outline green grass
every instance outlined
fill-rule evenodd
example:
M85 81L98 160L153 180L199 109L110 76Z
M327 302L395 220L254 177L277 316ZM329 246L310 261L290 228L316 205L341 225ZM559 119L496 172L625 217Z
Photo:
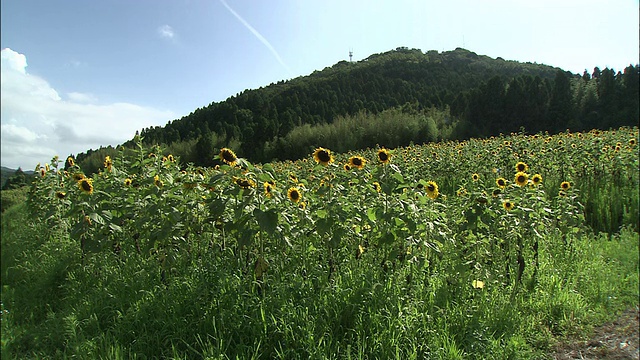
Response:
M225 263L204 257L198 260L178 261L169 285L161 285L157 264L139 259L122 260L113 256L97 257L83 265L74 246L65 238L46 238L46 229L37 225L10 226L15 223L26 224L27 210L22 206L4 214L2 220L2 358L132 358L176 357L181 358L434 358L438 359L479 358L509 359L538 358L560 337L578 333L610 318L626 307L638 304L638 233L626 230L611 238L585 235L574 242L571 251L565 251L554 238L544 242L549 245L542 249L538 283L534 291L516 294L496 281L488 281L484 289L473 289L464 278L435 274L409 266L395 272L389 272L354 261L341 265L340 273L329 283L318 279L324 272L311 270L306 274L274 274L266 279L262 297L242 272L218 268Z

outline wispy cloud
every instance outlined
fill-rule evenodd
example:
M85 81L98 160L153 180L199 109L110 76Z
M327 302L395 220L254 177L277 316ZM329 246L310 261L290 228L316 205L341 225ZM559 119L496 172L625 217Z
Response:
M14 169L21 165L24 169L30 169L37 163L48 163L54 155L65 156L108 145L116 145L132 138L136 130L155 125L160 125L177 117L174 113L130 103L115 103L101 104L96 96L87 93L69 92L63 97L43 78L30 74L27 70L27 57L7 47L1 51L0 127L1 131L0 140L0 164Z
M158 34L163 38L172 39L174 39L176 34L174 30L171 26L167 25L162 25L164 26L160 26L157 30Z
M228 5L225 0L220 0L220 1L230 13L240 21L249 31L269 49L276 59L287 71L291 71L289 67L285 63L278 53L268 40L263 36L253 27Z

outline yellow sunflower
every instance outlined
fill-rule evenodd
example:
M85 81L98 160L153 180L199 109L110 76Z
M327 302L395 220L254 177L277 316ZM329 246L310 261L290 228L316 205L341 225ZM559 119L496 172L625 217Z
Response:
M472 179L474 182L479 180L480 177L479 174L475 173L472 175Z
M113 164L111 157L108 155L105 157L104 164L105 169L109 172L111 172L112 168L112 164Z
M314 152L313 156L315 161L320 164L325 166L334 161L333 157L330 150L325 148L319 147Z
M351 169L351 167L349 163L345 163L343 166L344 170L346 171L350 171Z
M524 186L527 184L528 180L528 176L526 173L522 172L517 172L515 175L515 183L520 186Z
M514 207L514 203L509 200L507 200L503 202L503 207L506 209L504 210L511 211Z
M382 148L383 149L378 150L377 155L378 160L382 163L385 164L389 163L391 156L390 152L386 149Z
M542 183L542 176L539 174L534 174L532 178L532 182L534 185L538 185Z
M230 149L226 148L222 148L220 151L219 155L219 159L223 161L225 163L231 166L233 166L236 164L237 158L236 154Z
M58 199L64 199L66 197L66 193L61 191L57 191L56 194L55 194Z
M436 199L439 194L438 188L437 184L433 181L428 181L427 184L426 188L427 196L432 199Z
M158 175L155 175L154 178L154 182L155 186L159 187L159 188L163 186L164 185L162 181L160 179Z
M379 193L381 192L381 184L380 186L379 182L373 182L372 185L374 190Z
M66 161L67 167L71 167L75 166L75 162L73 158L74 157L69 156Z
M349 165L352 167L354 167L360 170L363 169L366 163L366 161L363 157L359 156L351 156L349 160Z
M132 180L130 178L126 178L124 181L124 185L126 186L130 186L132 184Z
M288 189L287 195L290 200L295 203L298 203L301 199L302 195L300 191L297 187L292 187Z
M78 182L78 186L80 190L87 194L92 194L94 190L94 188L92 184L92 179L84 177L79 181Z
M496 180L496 184L499 188L504 189L506 187L507 183L507 181L503 178L499 178L497 179Z
M171 162L175 162L175 159L173 155L171 154L170 154L167 156L167 160Z
M250 179L244 178L235 178L234 181L236 184L237 185L243 189L248 189L254 187L256 185L254 181Z
M73 175L73 179L78 182L79 181L83 180L85 177L86 176L82 173L74 173Z
M560 186L562 190L566 191L566 190L570 189L571 185L570 182L566 181L562 182Z
M516 162L515 168L517 172L525 172L528 170L528 166L526 163L522 162L518 162L517 164Z
M272 197L273 193L274 185L273 185L269 182L264 182L264 184L263 184L265 196L270 197L268 198Z

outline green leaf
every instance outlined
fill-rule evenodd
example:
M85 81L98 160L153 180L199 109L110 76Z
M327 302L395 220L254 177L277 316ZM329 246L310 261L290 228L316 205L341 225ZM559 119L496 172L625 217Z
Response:
M266 211L256 208L253 213L257 220L261 230L271 235L275 232L278 222L278 213L273 209Z

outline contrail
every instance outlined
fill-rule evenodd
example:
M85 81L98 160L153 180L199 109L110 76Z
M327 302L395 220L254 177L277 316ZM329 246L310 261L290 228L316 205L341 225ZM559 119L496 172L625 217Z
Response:
M290 68L286 65L278 53L275 49L264 36L263 36L254 28L237 13L227 4L225 0L220 0L220 1L232 15L233 15L255 36L270 50L277 60L287 71L291 72Z

